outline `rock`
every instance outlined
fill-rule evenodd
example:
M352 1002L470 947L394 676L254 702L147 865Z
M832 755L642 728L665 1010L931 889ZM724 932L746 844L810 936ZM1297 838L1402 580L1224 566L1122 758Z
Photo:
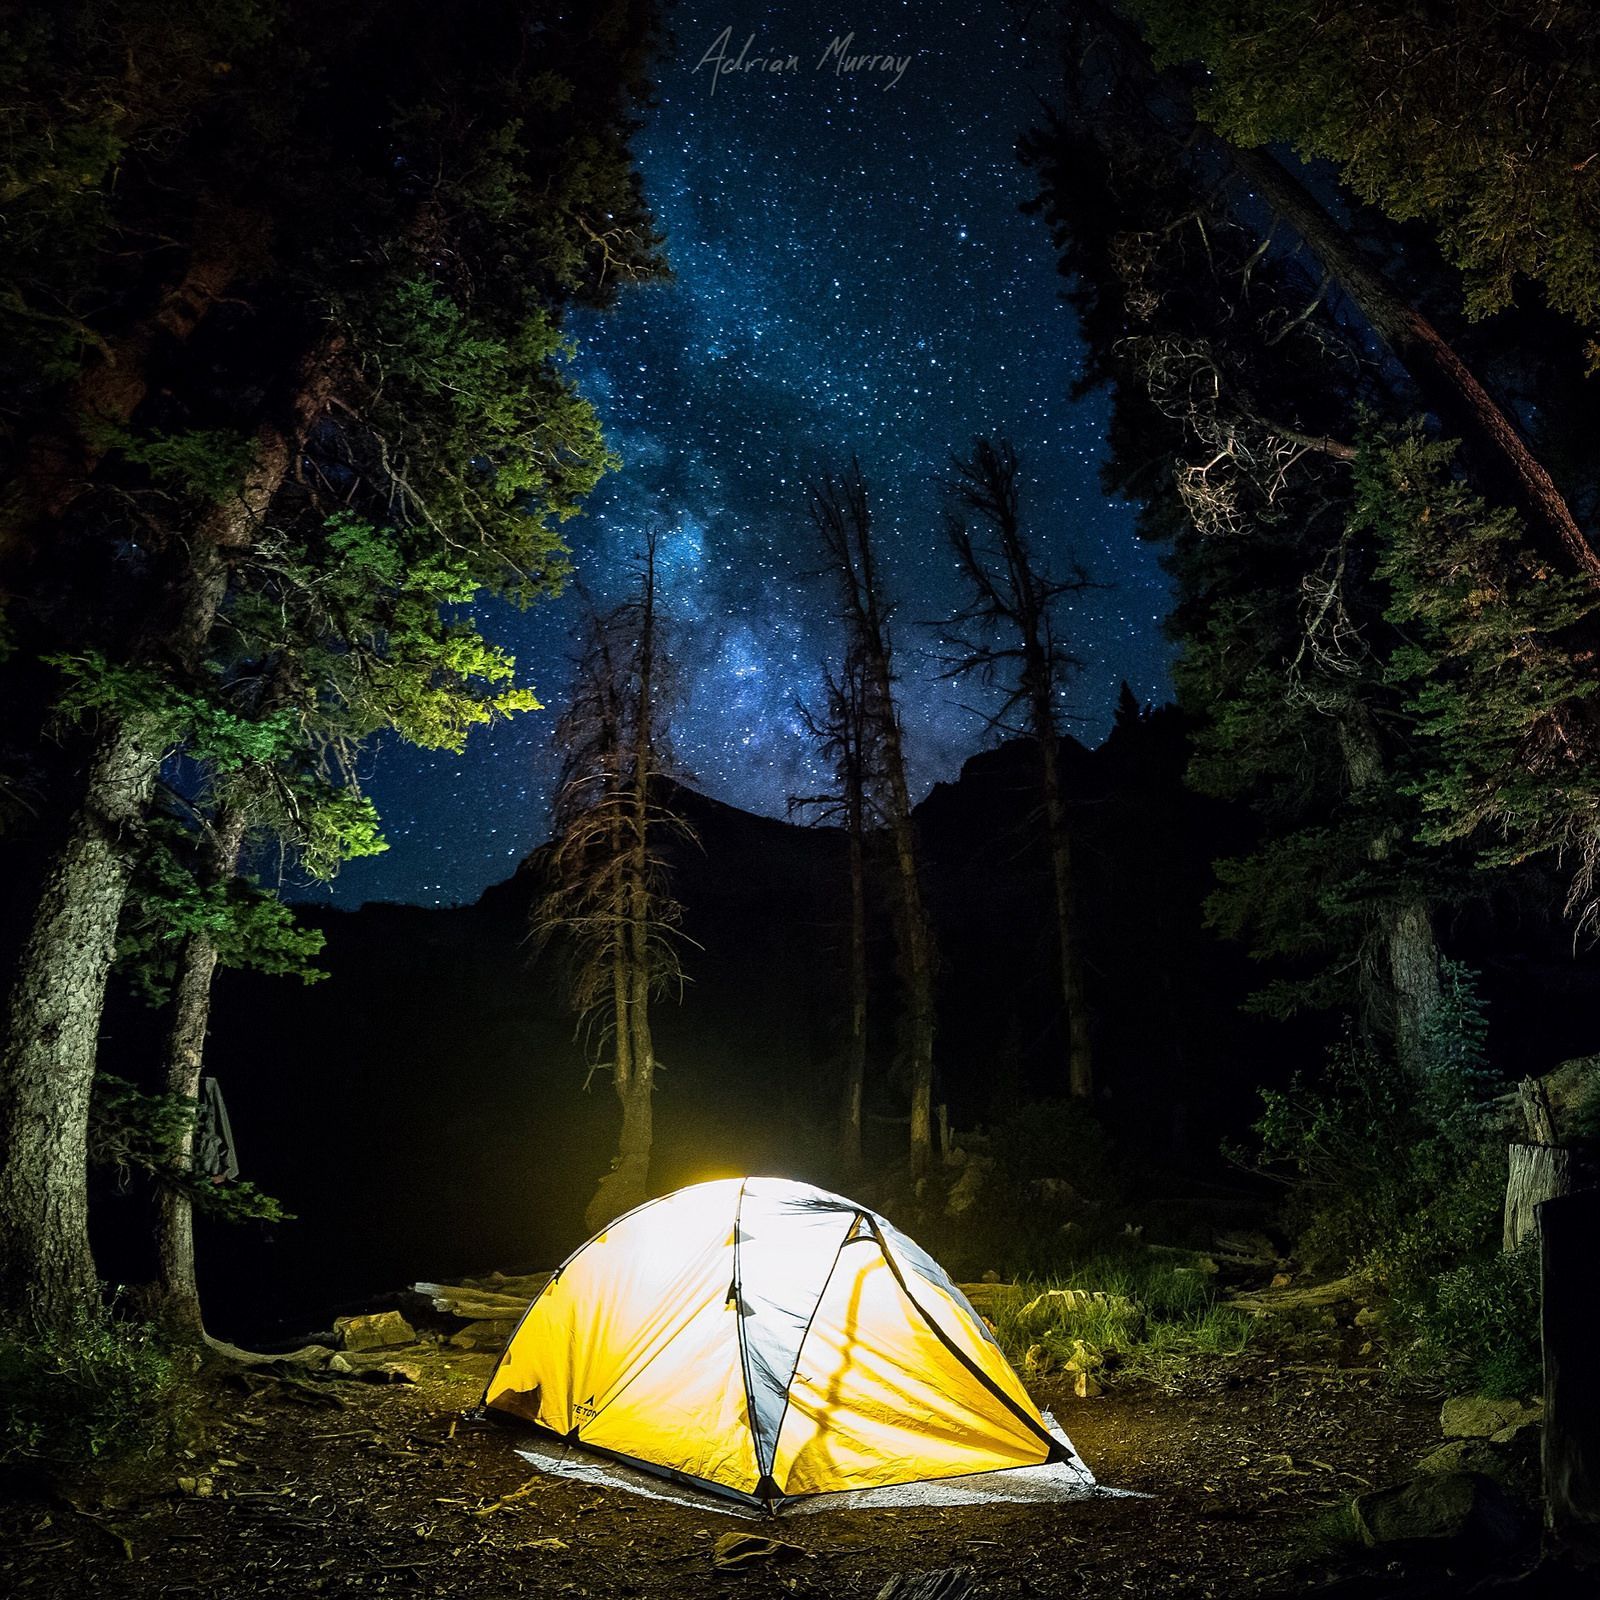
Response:
M1059 1208L1067 1206L1082 1207L1086 1204L1078 1190L1067 1180L1054 1177L1032 1179L1027 1186L1030 1197L1040 1203Z
M978 1203L987 1181L989 1160L972 1155L960 1169L960 1175L952 1186L947 1197L945 1209L948 1215L958 1216L966 1213Z
M387 1362L365 1369L363 1374L368 1380L401 1384L418 1384L421 1379L421 1367L412 1363Z
M1424 1474L1402 1484L1363 1494L1353 1504L1355 1529L1365 1545L1400 1556L1434 1553L1457 1555L1466 1549L1486 1553L1515 1545L1522 1531L1523 1519L1502 1488L1481 1473L1463 1471Z
M720 1569L736 1569L770 1560L783 1561L792 1560L805 1556L806 1552L799 1546L776 1539L748 1533L730 1532L722 1535L715 1541L712 1554L713 1565Z
M183 1476L176 1480L179 1491L184 1494L196 1497L211 1497L214 1492L214 1481L210 1476L201 1475L193 1477Z
M1430 1474L1464 1472L1484 1473L1493 1476L1499 1465L1498 1457L1492 1447L1481 1439L1457 1439L1440 1446L1422 1458L1417 1464L1416 1472Z
M1047 1322L1072 1313L1094 1307L1131 1317L1138 1316L1138 1309L1134 1302L1123 1296L1082 1289L1052 1289L1043 1292L1025 1305L1020 1314L1024 1318L1037 1318Z
M328 1372L340 1375L353 1375L357 1370L354 1364L342 1353L335 1353L328 1362L326 1368Z
M1068 1359L1063 1364L1063 1370L1074 1373L1095 1371L1104 1364L1104 1358L1099 1350L1080 1339L1074 1339Z
M1489 1436L1491 1443L1502 1446L1512 1444L1525 1435L1536 1437L1542 1422L1541 1416L1531 1416L1498 1430Z
M1074 1381L1074 1393L1077 1398L1091 1398L1098 1397L1103 1393L1101 1384L1087 1371L1080 1371L1075 1374Z
M1495 1399L1474 1395L1451 1397L1443 1403L1440 1416L1441 1430L1445 1438L1488 1438L1508 1429L1508 1440L1520 1426L1540 1418L1542 1407L1538 1402L1526 1403L1512 1399Z
M1381 1312L1369 1306L1364 1306L1357 1310L1353 1320L1357 1327L1367 1327L1379 1324L1384 1320Z
M981 1281L987 1284L995 1284L1001 1282L1001 1276L997 1271L990 1269L983 1273Z
M365 1315L339 1318L335 1320L334 1327L344 1349L357 1351L413 1344L416 1340L415 1331L398 1311L384 1311Z
M1289 1287L1292 1282L1292 1275L1281 1271L1274 1274L1270 1283L1271 1290L1279 1290Z

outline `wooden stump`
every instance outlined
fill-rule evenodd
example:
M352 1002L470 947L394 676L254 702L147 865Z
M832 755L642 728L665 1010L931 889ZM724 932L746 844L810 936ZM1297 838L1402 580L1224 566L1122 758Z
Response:
M1508 1151L1508 1174L1504 1213L1503 1249L1512 1252L1537 1229L1536 1208L1540 1203L1568 1193L1573 1188L1573 1159L1571 1150L1550 1144L1510 1144Z
M1541 1240L1542 1328L1544 1363L1544 1411L1542 1431L1542 1468L1547 1527L1562 1552L1580 1561L1600 1563L1600 1356L1596 1356L1600 1327L1600 1190L1588 1189L1547 1200L1538 1207L1537 1224Z

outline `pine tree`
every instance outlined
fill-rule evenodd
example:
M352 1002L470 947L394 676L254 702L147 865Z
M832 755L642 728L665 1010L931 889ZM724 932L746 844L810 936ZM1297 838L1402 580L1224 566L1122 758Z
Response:
M595 1230L646 1198L653 1133L653 1094L658 1062L651 1023L651 1003L665 994L682 994L682 909L671 895L668 846L693 835L666 798L674 772L670 748L671 663L657 606L654 535L647 538L637 592L604 615L591 615L584 636L573 695L555 733L564 759L555 805L555 832L543 864L546 886L533 912L533 927L542 948L559 937L566 942L569 1003L601 1055L609 1048L609 1064L596 1057L589 1071L607 1070L622 1113L617 1155L586 1210L586 1223Z
M289 716L257 720L237 707L228 632L238 596L284 557L312 590L335 579L360 598L327 632L327 682L310 677L311 695L375 711L376 722L445 743L493 715L534 705L507 658L458 616L483 591L528 604L558 587L566 566L558 529L610 462L593 415L567 380L558 318L565 303L609 304L620 280L657 271L656 241L627 156L628 117L656 31L647 5L620 32L494 3L461 20L420 5L360 4L318 21L322 70L303 72L299 8L287 3L244 40L252 50L159 139L116 147L113 226L150 241L147 277L110 251L103 270L137 280L91 283L84 298L108 322L17 377L49 421L17 455L11 477L15 592L62 579L58 550L88 571L137 549L126 610L58 639L68 705L90 712L99 732L68 841L49 872L12 995L9 1042L0 1070L7 1142L0 1174L0 1314L65 1321L95 1293L84 1211L83 1155L99 1013L140 829L163 762L176 750L214 772L281 759L296 741ZM350 634L382 642L335 661ZM92 30L99 7L87 2L72 15ZM48 111L54 89L27 85Z
M1059 978L1067 1039L1067 1084L1073 1099L1090 1100L1094 1092L1088 1004L1074 926L1071 838L1060 769L1059 697L1065 678L1083 665L1062 642L1056 618L1059 601L1091 587L1091 579L1076 565L1066 577L1049 575L1040 565L1024 532L1017 481L1018 461L1010 441L979 438L970 457L957 461L948 489L946 532L970 597L950 623L949 641L958 651L946 670L946 677L974 676L1005 691L1001 707L990 719L991 730L1012 732L1016 713L1040 752L1043 813L1052 871Z
M860 661L866 732L864 744L877 758L870 784L892 848L897 937L903 991L901 1036L911 1084L910 1161L914 1176L925 1173L932 1160L935 1012L933 935L924 900L900 724L894 692L895 679L890 625L894 607L885 593L877 564L867 486L854 458L846 475L821 479L810 487L809 509L822 546L849 652Z
M859 652L848 651L839 673L823 668L825 708L820 715L801 704L796 709L835 778L832 790L820 795L791 797L789 811L810 811L818 821L833 823L844 831L847 855L849 914L847 973L847 1027L838 1132L838 1164L848 1176L862 1167L863 1104L868 1050L868 1003L867 856L869 833L882 823L873 806L873 774L881 770L863 665Z

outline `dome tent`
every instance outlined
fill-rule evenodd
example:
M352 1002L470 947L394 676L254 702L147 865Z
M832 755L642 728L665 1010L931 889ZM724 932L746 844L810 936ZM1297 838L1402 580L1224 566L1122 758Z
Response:
M849 1200L797 1182L748 1177L697 1184L647 1203L610 1224L565 1261L524 1314L489 1381L483 1403L578 1445L667 1476L769 1508L795 1497L1076 1460L1062 1439L1051 1433L985 1325L939 1265L884 1218Z

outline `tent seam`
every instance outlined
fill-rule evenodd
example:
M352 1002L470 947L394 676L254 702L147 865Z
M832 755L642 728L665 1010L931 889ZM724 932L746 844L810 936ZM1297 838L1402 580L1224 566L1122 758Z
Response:
M960 1349L913 1294L891 1252L887 1241L872 1214L864 1213L891 1272L906 1298L939 1341L970 1375L974 1378L1018 1420L1022 1422L1045 1443L1053 1454L1060 1450L1060 1442L1041 1424L1036 1422Z
M842 1257L843 1251L855 1235L856 1224L863 1219L863 1214L858 1210L853 1216L815 1299L811 1313L796 1345L794 1362L783 1389L783 1406L773 1433L773 1460L770 1466L764 1469L768 1475L775 1471L777 1447L791 1402L793 1386L806 1342L822 1302ZM756 1441L758 1467L761 1466L759 1436Z
M742 1207L749 1179L741 1182L736 1202L733 1247L733 1291L736 1337L746 1404L746 1422L750 1437L756 1469L756 1490L766 1476L762 1467L759 1436L756 1427L756 1416L751 1387L747 1342L744 1325L744 1303L742 1279ZM762 1502L770 1513L772 1506L769 1500Z

